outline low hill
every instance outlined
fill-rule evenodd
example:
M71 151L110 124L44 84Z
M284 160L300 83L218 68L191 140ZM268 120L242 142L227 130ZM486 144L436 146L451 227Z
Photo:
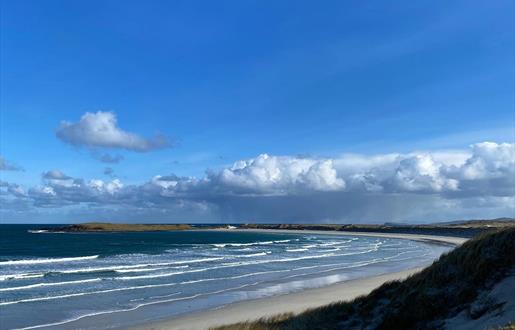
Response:
M220 327L215 329L224 330L298 329L429 329L437 328L461 329L487 329L515 321L515 227L505 229L480 235L441 257L430 266L405 280L386 283L369 294L349 302L340 302L307 311L298 315L285 314L252 322L246 322Z
M76 224L59 227L46 228L46 230L56 232L126 232L132 232L155 231L187 230L194 228L190 225L186 224L125 224L109 223L93 222L91 223Z
M442 223L415 225L386 223L384 224L245 224L240 226L240 228L249 229L274 229L297 230L313 230L336 231L363 232L401 233L406 234L438 235L445 236L472 237L485 232L506 228L515 227L515 219L511 218L500 218L502 219L484 220L476 220L458 221L450 223Z

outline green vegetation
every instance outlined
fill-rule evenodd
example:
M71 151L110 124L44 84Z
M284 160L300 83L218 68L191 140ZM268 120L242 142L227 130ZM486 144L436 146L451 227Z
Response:
M340 302L307 311L298 315L285 314L250 322L246 322L215 328L219 330L301 329L421 329L439 327L437 321L466 310L472 318L477 318L488 310L472 310L471 304L481 291L489 288L506 276L507 272L515 266L515 226L506 229L484 234L465 243L449 253L442 256L429 267L403 281L395 281L384 284L366 296L359 297L349 302ZM509 324L507 329L512 329Z
M154 231L190 230L194 228L190 225L186 224L123 224L109 223L93 222L91 223L77 224L55 228L49 228L46 230L53 231L78 232L131 232Z
M468 237L472 237L484 232L496 230L509 227L515 227L515 219L509 218L501 218L490 220L477 220L457 221L446 223L440 223L421 225L413 225L389 223L382 224L249 224L241 225L240 228L253 229L274 229L297 230L312 230L335 231L366 232L399 233L451 236Z

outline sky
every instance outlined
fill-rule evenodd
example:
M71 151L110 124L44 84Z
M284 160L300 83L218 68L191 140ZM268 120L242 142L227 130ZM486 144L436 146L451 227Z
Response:
M1 0L0 5L0 221L6 223L109 221L126 222L278 222L341 223L424 222L515 216L515 3L509 0L489 1L371 1L315 3L308 1L59 1Z

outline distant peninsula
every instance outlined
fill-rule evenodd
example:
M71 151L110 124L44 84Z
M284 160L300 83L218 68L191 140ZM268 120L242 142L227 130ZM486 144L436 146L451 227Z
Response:
M157 231L189 230L195 228L188 224L125 224L93 222L91 223L75 224L58 227L44 228L43 230L50 232L134 232Z

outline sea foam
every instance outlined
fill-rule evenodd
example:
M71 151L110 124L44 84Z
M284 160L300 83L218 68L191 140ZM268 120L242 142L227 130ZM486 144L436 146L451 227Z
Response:
M12 260L4 261L0 261L0 265L30 265L37 264L56 263L69 262L95 259L99 257L97 254L92 256L73 257L63 258L46 258L30 259Z

